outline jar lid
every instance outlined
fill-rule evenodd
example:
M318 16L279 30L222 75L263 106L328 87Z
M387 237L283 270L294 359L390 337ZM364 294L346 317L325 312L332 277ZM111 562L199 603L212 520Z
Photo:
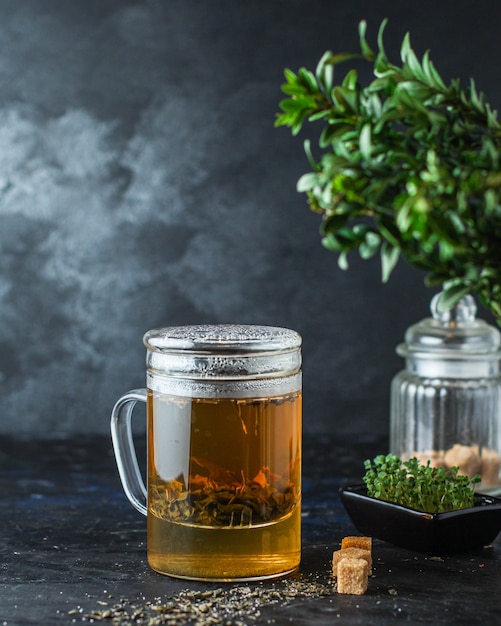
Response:
M430 309L433 317L426 318L408 328L405 335L405 342L397 347L397 353L407 359L426 360L426 364L413 364L419 373L425 375L437 375L462 377L492 375L492 366L482 367L480 363L487 363L501 359L501 335L498 330L481 319L476 318L477 307L471 294L464 296L453 308L443 311L439 309L439 293L432 298ZM496 363L496 373L498 368Z
M147 349L147 365L149 370L170 376L188 378L216 378L220 379L253 378L288 375L299 371L301 364L301 336L295 331L286 328L266 326L226 324L227 325L199 325L168 327L151 330L145 334L143 341Z

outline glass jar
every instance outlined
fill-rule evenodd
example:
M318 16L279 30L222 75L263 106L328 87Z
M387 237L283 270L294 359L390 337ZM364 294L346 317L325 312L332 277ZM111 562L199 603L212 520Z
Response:
M497 329L476 317L476 305L471 295L463 297L454 308L444 312L438 310L438 293L431 301L431 316L407 329L404 343L397 346L397 353L406 359L406 368L395 376L391 385L390 420L390 452L403 459L417 457L423 462L429 460L432 466L459 467L459 473L472 477L479 473L482 479L477 488L485 492L497 492L501 486L500 454L501 450L501 335Z

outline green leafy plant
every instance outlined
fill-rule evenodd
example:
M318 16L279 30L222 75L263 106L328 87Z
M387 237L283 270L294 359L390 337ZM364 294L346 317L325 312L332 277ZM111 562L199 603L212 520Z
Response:
M432 513L439 513L473 507L475 502L474 491L474 485L482 480L478 474L472 478L458 474L459 468L455 467L448 471L443 468L431 467L428 460L426 465L422 465L416 457L404 462L393 454L375 456L374 460L366 460L364 464L366 471L363 480L367 487L367 492L369 496L425 512Z
M440 305L441 310L449 308L468 292L476 292L482 302L501 323L501 165L501 126L483 94L478 92L473 80L464 91L457 79L446 85L426 52L420 61L411 47L409 33L403 40L400 51L401 66L389 61L383 45L384 20L379 29L375 53L366 40L366 22L359 24L360 52L335 54L329 51L322 56L314 72L302 67L296 72L285 69L286 83L281 87L287 98L281 101L275 125L289 127L296 136L307 122L321 122L318 136L319 156L314 158L311 139L305 140L305 150L312 169L298 180L297 190L306 193L312 209L322 215L321 233L323 246L339 254L339 267L348 268L347 254L356 249L365 260L380 252L383 282L387 281L399 258L404 257L409 264L426 272L426 284L442 286ZM338 83L334 79L334 70L342 63L358 60L371 63L374 79L365 86L359 83L357 69L350 69Z

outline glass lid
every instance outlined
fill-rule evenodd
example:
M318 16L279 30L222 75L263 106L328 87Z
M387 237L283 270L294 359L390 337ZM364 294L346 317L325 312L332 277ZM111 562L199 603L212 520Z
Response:
M433 317L424 319L416 324L409 327L405 335L405 342L397 346L397 353L406 359L407 370L420 376L428 377L468 379L498 376L500 371L501 351L501 334L495 327L476 317L476 303L471 295L464 296L451 310L442 311L439 307L440 293L432 299L430 307Z
M199 325L168 327L150 330L144 337L144 343L147 349L147 363L148 371L175 377L198 379L221 379L264 378L293 375L299 372L301 364L301 336L295 331L287 328L253 325L227 325Z
M438 353L455 353L458 357L477 355L484 358L490 354L499 358L499 350L501 343L501 336L498 330L481 319L476 318L477 307L472 296L468 295L464 297L451 309L444 311L439 310L439 302L440 294L436 294L431 301L430 309L432 314L432 318L426 318L409 328L405 335L405 344L400 345L398 351L403 356L419 353L432 353L438 357Z
M301 337L296 331L280 327L252 325L225 324L219 325L195 325L168 327L150 330L144 337L144 343L148 349L161 352L181 351L206 352L230 352L237 353L260 352L274 352L299 348L301 344Z

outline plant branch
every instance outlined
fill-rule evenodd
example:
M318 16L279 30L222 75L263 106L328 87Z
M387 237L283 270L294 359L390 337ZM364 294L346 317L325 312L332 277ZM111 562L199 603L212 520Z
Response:
M318 157L314 156L311 139L305 142L305 150L312 170L298 179L297 190L306 194L310 207L322 216L321 232L323 245L339 254L340 267L348 268L348 254L357 249L364 260L380 253L383 279L387 281L399 257L426 273L426 284L443 286L452 305L467 291L476 292L485 306L501 321L501 171L499 161L501 150L501 126L484 95L478 92L473 79L464 91L457 79L446 85L426 52L420 61L412 48L408 33L401 42L400 65L389 62L383 42L386 19L379 28L376 52L367 42L365 21L359 24L360 52L335 54L329 51L323 55L314 72L302 67L296 72L285 70L286 83L281 87L288 98L281 101L275 126L288 126L296 136L307 123L322 124L318 142ZM356 69L349 69L339 81L334 80L337 67L356 60L372 64L374 79L365 86L360 83Z

